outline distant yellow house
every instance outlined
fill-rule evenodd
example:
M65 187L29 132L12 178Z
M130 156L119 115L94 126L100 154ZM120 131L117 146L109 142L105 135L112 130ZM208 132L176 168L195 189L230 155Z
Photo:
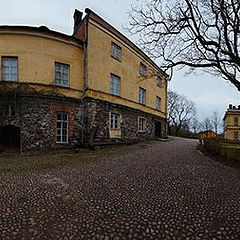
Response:
M197 136L199 139L214 138L218 137L217 136L217 133L211 130L207 130L209 131L203 131L198 133Z
M167 82L168 76L141 50L122 34L90 9L86 9L84 18L82 12L76 10L74 16L74 33L70 36L50 30L44 26L38 28L25 26L0 26L0 150L9 145L17 146L20 151L45 150L81 145L107 144L158 137L166 137L167 99Z
M224 119L224 138L228 140L232 140L239 141L240 139L240 105L237 106L237 107L230 104L229 107L225 113Z

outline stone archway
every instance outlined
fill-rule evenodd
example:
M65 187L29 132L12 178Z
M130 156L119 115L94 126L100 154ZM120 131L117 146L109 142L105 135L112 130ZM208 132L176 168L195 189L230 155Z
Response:
M19 152L20 150L20 128L15 126L10 125L6 125L2 127L0 127L0 151L9 152Z

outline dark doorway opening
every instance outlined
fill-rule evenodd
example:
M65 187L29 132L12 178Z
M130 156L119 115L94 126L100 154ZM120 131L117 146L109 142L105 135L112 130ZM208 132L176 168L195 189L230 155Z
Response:
M19 152L20 150L20 129L21 128L10 125L8 125L0 128L0 151L9 152Z
M161 138L161 131L162 129L161 122L155 122L155 137L157 137Z

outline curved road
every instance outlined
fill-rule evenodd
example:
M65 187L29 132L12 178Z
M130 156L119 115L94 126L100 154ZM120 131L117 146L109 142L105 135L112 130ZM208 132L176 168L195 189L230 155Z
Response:
M240 239L240 171L216 162L201 154L196 149L197 141L174 138L168 142L156 142L116 148L116 153L108 152L103 157L102 150L96 152L100 158L89 161L76 161L76 164L50 170L35 171L18 174L0 174L0 227L1 239L88 239L116 240L129 239L186 239L213 239Z

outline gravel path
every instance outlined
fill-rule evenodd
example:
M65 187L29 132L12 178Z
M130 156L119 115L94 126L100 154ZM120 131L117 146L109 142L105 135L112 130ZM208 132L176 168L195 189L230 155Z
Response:
M55 169L29 172L18 174L0 174L0 232L2 240L11 239L48 239L100 239L104 240L145 239L185 239L197 239L201 240L208 239L240 239L240 170L223 165L204 156L196 150L197 141L174 138L171 142L152 142L148 144L140 144L137 148L131 146L132 150L118 154L104 157L96 161L84 162Z

